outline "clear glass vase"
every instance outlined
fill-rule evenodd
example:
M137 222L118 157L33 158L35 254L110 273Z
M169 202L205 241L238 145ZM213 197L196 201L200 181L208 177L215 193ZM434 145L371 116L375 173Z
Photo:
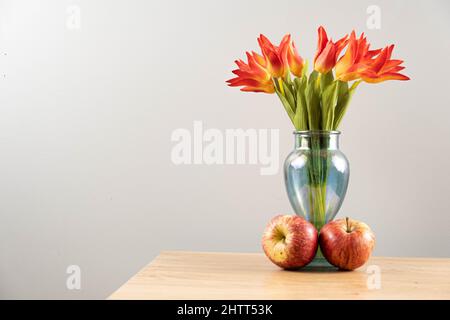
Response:
M295 149L288 155L284 165L284 174L287 193L294 212L311 222L319 232L324 225L335 217L343 202L349 181L349 163L346 157L339 149L339 131L294 131ZM326 267L331 266L322 255L319 248L315 258L310 266Z

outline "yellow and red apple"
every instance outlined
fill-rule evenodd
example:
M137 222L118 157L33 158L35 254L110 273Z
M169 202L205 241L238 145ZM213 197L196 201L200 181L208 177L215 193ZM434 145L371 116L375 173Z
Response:
M375 237L369 226L362 222L347 218L332 221L326 224L320 231L319 240L320 248L323 255L329 263L343 270L353 270L365 264L370 256L375 244Z
M309 222L299 216L293 215L277 215L268 224L263 235L262 243L263 249L268 258L275 264L284 269L296 269L304 266L312 261L316 253L318 245L318 234L316 228Z

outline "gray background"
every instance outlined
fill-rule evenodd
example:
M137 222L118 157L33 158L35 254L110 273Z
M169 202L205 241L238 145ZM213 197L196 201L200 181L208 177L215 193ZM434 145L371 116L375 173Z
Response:
M376 255L450 257L450 213L448 180L450 173L450 108L449 104L450 6L447 1L138 1L0 1L0 298L105 298L162 250L260 251L260 238L265 224L275 213L292 213L284 188L281 169L275 176L261 176L257 165L174 166L170 159L172 131L179 127L192 130L193 120L202 120L207 128L280 128L280 161L293 147L292 126L275 95L245 94L224 85L230 77L234 59L244 56L244 50L257 49L256 38L261 32L277 41L286 33L291 33L303 57L312 59L316 46L316 28L323 23L335 39L352 29L366 32L374 48L395 42L394 56L404 59L411 81L360 86L342 124L341 148L349 158L352 170L348 194L339 216L347 215L367 222L377 234ZM72 264L80 265L82 272L82 290L66 290L66 267ZM381 7L381 30L368 30L366 9L371 3ZM81 10L81 28L74 30L66 27L67 8L76 4Z

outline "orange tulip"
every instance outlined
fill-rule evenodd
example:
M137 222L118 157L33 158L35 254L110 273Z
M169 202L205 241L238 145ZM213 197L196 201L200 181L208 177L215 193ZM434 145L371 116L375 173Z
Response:
M285 66L289 66L288 67L291 73L298 77L301 77L303 69L305 63L301 56L298 53L294 43L291 39L290 34L284 36L280 46L280 49L282 52ZM281 48L281 45L283 45L283 48Z
M390 60L394 45L389 46L383 49L369 50L370 45L367 41L363 33L357 40L354 30L350 36L348 48L344 55L336 64L336 78L342 81L350 81L360 79L366 82L372 83L376 83L388 80L409 80L409 78L399 73L397 73L405 68L399 65L404 62L401 60Z
M236 60L235 62L239 68L232 71L237 77L226 81L229 86L243 86L240 91L247 91L271 93L275 93L275 88L270 74L267 68L267 62L264 57L254 52L250 53L246 52L248 64L241 60Z
M235 61L239 68L232 71L237 77L227 81L229 86L243 86L242 91L248 91L272 93L275 92L274 80L278 78L285 78L290 70L295 76L301 76L304 65L304 61L298 53L294 43L291 40L291 36L288 34L284 36L279 46L273 45L268 38L261 34L258 41L262 51L262 55L255 52L247 53L248 64L241 60Z
M318 41L317 50L314 59L314 69L319 72L324 74L330 71L335 65L338 57L340 53L347 44L348 40L347 41L348 35L346 35L342 38L336 42L334 42L330 39L328 39L327 34L323 26L320 26L318 30Z
M356 39L356 35L353 30L350 36L348 45L347 49L345 53L339 60L336 64L336 78L342 81L349 81L354 80L360 78L360 73L367 68L370 63L372 58L378 54L382 50L369 50L370 45L364 36L364 33L362 33L359 39Z
M395 45L391 45L384 48L379 55L372 59L370 66L368 68L361 72L361 79L366 82L371 83L377 83L382 82L388 80L410 80L410 78L398 72L404 69L404 67L399 65L403 63L403 60L390 60L394 46Z
M283 53L282 51L285 47L288 40L285 36L278 47L272 44L268 38L261 34L258 40L258 42L260 47L263 55L267 63L267 69L272 76L276 78L280 78L286 76L288 70L284 64Z

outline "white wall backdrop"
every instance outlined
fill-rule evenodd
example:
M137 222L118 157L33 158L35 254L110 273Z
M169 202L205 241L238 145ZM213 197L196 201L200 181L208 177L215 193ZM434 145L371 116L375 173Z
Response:
M341 148L351 161L351 178L346 200L338 216L348 216L368 222L377 235L376 255L450 257L450 206L449 202L450 152L449 58L450 54L450 5L448 1L181 1L46 0L41 1L1 0L0 8L0 298L105 298L163 250L260 251L260 238L265 224L275 213L292 213L284 188L282 170L276 175L261 176L258 165L175 165L171 162L172 132L178 128L192 129L194 119L202 121L206 128L280 129L280 162L293 148L292 126L276 96L242 93L225 85L236 58L243 58L245 50L257 49L256 38L260 32L277 41L286 33L291 33L302 56L311 60L316 47L316 29L322 23L334 39L354 29L366 33L374 48L395 43L394 55L405 60L406 72L412 81L360 86L342 124ZM67 290L66 267L77 264L81 269L81 290ZM381 29L367 29L368 5L377 5L381 10Z

